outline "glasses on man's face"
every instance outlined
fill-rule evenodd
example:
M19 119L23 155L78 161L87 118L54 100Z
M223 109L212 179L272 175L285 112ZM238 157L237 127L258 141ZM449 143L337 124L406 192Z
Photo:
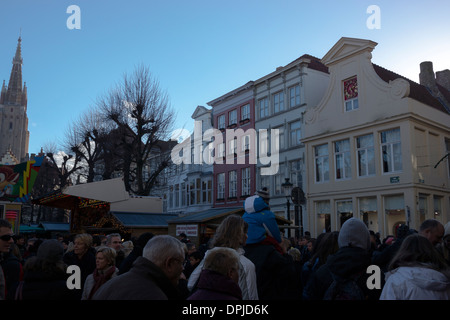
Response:
M8 234L4 234L6 235L0 236L0 239L6 242L10 241L11 237L12 239L14 235Z

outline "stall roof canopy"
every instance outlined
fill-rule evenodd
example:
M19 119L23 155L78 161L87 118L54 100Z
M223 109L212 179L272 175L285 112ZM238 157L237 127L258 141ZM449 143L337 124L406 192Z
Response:
M111 213L115 217L126 227L168 227L168 221L173 219L177 217L177 214L172 214L164 213L166 214L154 213L127 212L117 212L111 211Z
M62 190L54 192L33 200L31 203L52 207L67 209L81 208L98 205L110 205L111 211L148 212L149 209L154 212L162 213L162 198L158 197L144 197L132 196L127 192L122 178L116 178L107 180L76 185L67 187Z
M42 227L45 231L52 231L69 232L70 230L70 224L68 223L47 222L46 222L41 222L38 227Z
M112 179L76 185L67 187L63 191L64 194L83 198L97 200L107 202L114 202L126 200L130 197L128 193L125 188L124 183L122 178L116 178Z
M204 223L210 220L218 218L222 216L233 214L243 215L245 211L244 211L243 207L230 207L226 208L213 208L200 212L191 214L168 221L171 223L177 224L184 223ZM276 216L277 224L291 224L291 221L281 217Z

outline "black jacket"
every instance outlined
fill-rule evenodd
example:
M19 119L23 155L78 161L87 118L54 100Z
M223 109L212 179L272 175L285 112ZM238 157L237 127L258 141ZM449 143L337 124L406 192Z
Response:
M255 268L257 280L258 294L260 300L287 300L296 298L298 290L296 282L297 277L294 262L291 256L287 254L282 254L275 249L273 245L255 244L244 246L245 256L255 264Z
M110 280L100 287L93 297L93 300L174 300L179 298L178 292L176 288L170 281L160 268L149 260L143 257L138 257L129 271Z
M329 256L326 263L319 268L310 278L306 287L304 288L303 295L303 300L322 300L326 291L333 281L333 277L343 279L356 278L358 286L360 287L368 300L378 300L381 293L381 289L368 289L366 283L370 274L367 274L367 269L371 262L370 254L365 250L355 247L342 247L334 254Z
M25 271L23 282L23 286L21 290L21 294L22 298L19 300L79 300L78 290L74 289L72 290L68 289L66 282L68 277L69 276L62 271L56 274L55 272L49 273L42 271ZM11 299L15 299L16 290L19 294L19 283L16 283L15 287L11 291L8 298Z

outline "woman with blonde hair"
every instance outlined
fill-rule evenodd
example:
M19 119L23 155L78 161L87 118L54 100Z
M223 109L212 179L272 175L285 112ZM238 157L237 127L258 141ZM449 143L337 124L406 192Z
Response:
M97 248L96 257L96 267L92 274L88 275L85 282L82 296L82 300L90 300L96 291L106 282L112 278L118 275L118 268L115 267L116 252L113 248L105 246L101 246Z
M216 247L225 247L235 249L239 255L240 268L239 275L239 287L241 288L243 300L258 300L257 281L256 276L255 265L248 258L244 256L244 251L242 247L246 245L248 226L247 222L237 215L231 215L224 219L217 229L211 243L211 248ZM208 251L207 251L204 258L190 276L188 283L188 288L191 292L194 289L204 264Z
M92 247L93 243L93 239L91 235L86 233L82 234L77 234L74 238L73 244L74 242L73 250L65 254L63 258L65 263L68 265L76 265L80 267L81 275L81 285L83 289L87 276L93 272L96 267L95 249ZM81 300L81 291L79 296Z

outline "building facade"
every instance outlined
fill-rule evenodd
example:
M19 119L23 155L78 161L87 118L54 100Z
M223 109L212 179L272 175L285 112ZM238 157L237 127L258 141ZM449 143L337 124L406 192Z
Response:
M212 207L213 203L213 166L209 159L203 159L203 150L208 158L208 141L203 141L202 137L207 131L212 129L212 110L199 105L191 116L195 123L194 131L188 139L180 144L181 149L181 153L188 151L188 155L180 155L184 161L178 164L172 162L171 166L166 170L167 180L167 191L163 196L165 204L166 212L171 213L186 214L203 211Z
M321 60L329 68L330 82L324 97L317 106L311 107L306 111L302 141L305 145L306 165L307 203L309 219L308 227L314 237L324 231L339 230L345 220L355 217L365 222L369 229L380 233L382 237L395 233L398 224L406 224L417 230L424 219L435 218L445 224L450 218L450 168L446 156L450 148L450 116L447 105L425 86L412 81L372 63L372 52L377 44L369 40L349 38L341 38ZM449 91L440 85L441 94L448 97Z
M259 79L254 82L255 110L255 130L260 133L264 130L268 130L268 150L274 160L276 154L279 164L278 171L273 174L262 174L267 165L258 161L257 168L257 189L267 187L271 197L270 204L272 212L294 222L306 222L306 209L303 204L301 209L295 208L290 197L286 198L283 185L287 180L294 187L305 189L306 187L303 181L304 169L304 145L302 141L303 114L308 106L317 105L327 88L329 79L328 70L319 59L309 55L302 56L283 67L279 67L273 72ZM278 130L278 136L273 140L275 133L274 129ZM263 149L265 145L261 143L265 139L260 139L260 144ZM291 201L289 206L287 200Z
M253 92L253 82L249 81L248 83L218 98L207 103L212 107L213 121L213 126L215 130L214 143L214 162L213 166L214 178L214 186L213 205L215 208L226 207L242 207L245 199L249 196L255 194L256 182L256 148L254 103Z
M23 61L21 51L21 38L19 37L15 55L12 62L13 66L11 72L8 87L3 80L0 96L0 157L8 152L12 153L20 162L26 161L27 157L29 142L28 120L27 113L27 90L26 83L22 83L22 67Z

